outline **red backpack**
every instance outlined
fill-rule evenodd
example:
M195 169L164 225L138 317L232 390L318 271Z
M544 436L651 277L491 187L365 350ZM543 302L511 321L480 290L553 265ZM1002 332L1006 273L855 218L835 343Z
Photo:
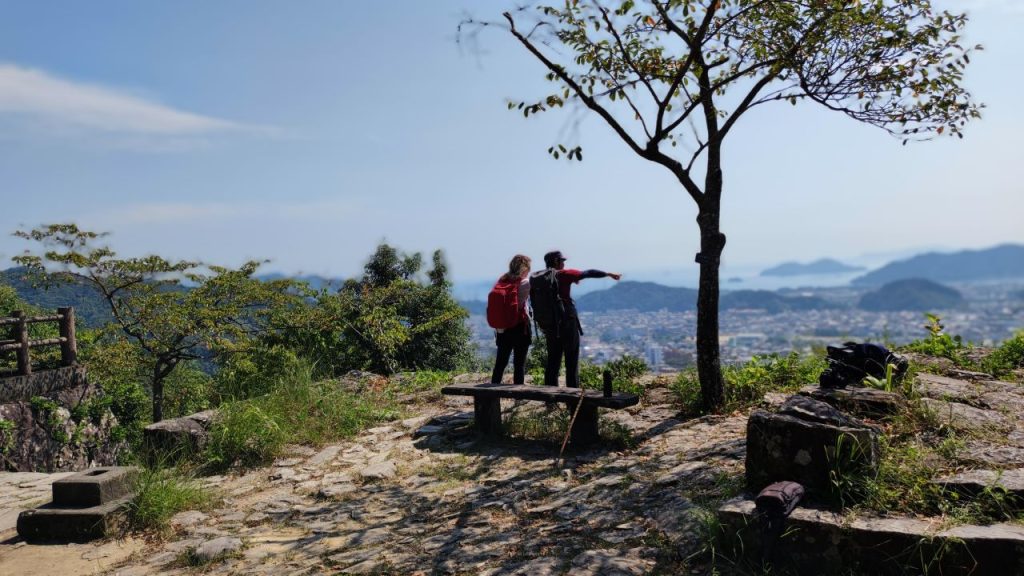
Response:
M508 329L514 327L522 321L522 316L519 304L519 280L506 282L503 276L496 283L488 295L487 306L487 322L494 329Z

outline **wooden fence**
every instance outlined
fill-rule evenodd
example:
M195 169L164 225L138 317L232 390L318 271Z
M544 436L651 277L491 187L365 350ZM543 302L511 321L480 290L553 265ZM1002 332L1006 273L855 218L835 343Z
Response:
M61 365L66 366L73 366L77 360L77 346L75 334L75 316L73 307L58 308L56 315L32 317L27 317L23 311L11 312L12 316L7 318L0 318L0 327L11 326L10 339L0 341L0 352L15 351L17 356L17 375L30 375L32 371L30 359L30 348L59 345L61 349ZM39 340L30 340L28 328L30 323L57 322L59 329L59 337Z

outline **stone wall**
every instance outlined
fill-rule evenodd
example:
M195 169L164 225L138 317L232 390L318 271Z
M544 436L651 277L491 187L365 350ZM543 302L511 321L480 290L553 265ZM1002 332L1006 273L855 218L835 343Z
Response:
M127 444L118 438L116 431L117 421L109 410L75 410L100 394L98 388L87 380L84 367L74 366L53 370L41 371L32 375L0 379L0 470L19 472L53 472L81 470L88 467L114 464L127 449ZM77 422L72 416L72 411L80 414Z
M27 375L0 377L0 404L22 401L28 401L34 397L56 398L61 395L75 392L88 393L86 381L85 366L76 365L40 371ZM74 401L73 396L62 400L66 403Z

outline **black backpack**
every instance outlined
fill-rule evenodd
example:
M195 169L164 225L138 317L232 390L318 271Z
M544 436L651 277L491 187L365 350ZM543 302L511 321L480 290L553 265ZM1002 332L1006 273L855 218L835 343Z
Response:
M557 270L550 268L530 275L530 303L534 320L538 328L545 332L556 332L565 314L565 309L558 290Z
M910 364L904 357L889 351L886 347L871 343L846 342L842 347L827 346L826 369L819 378L819 384L825 388L842 388L850 384L860 383L865 377L885 378L887 365L893 364L895 378L901 378Z

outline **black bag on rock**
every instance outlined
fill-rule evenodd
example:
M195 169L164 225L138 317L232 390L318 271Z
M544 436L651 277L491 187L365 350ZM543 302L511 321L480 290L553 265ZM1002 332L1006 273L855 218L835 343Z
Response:
M819 378L819 383L822 388L843 388L850 384L859 384L865 377L886 378L887 365L892 364L894 368L894 377L898 379L904 375L909 365L907 359L900 355L893 353L883 346L871 343L846 342L842 347L828 346L826 360L828 366Z

